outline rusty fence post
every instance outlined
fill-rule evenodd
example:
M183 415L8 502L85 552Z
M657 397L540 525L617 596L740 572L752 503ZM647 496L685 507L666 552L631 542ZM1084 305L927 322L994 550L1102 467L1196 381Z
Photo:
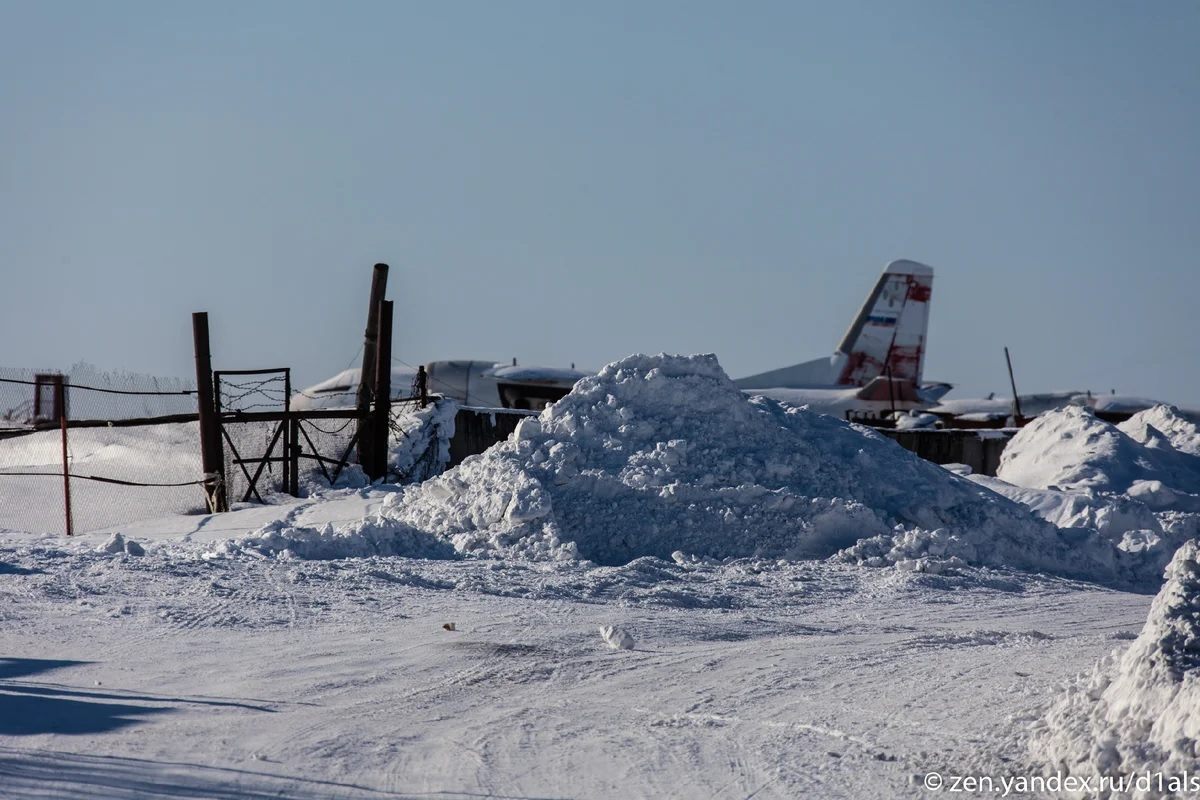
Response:
M64 376L59 375L55 381L54 388L55 395L54 403L59 415L61 434L62 470L64 494L65 530L67 536L73 536L73 520L69 469L67 407Z
M378 332L376 346L377 361L375 371L374 404L374 418L370 432L375 439L371 446L371 463L368 475L373 480L387 478L388 444L390 428L391 392L391 349L393 317L393 301L382 300L378 310Z
M358 438L358 453L359 463L369 475L377 458L372 450L376 440L376 433L372 431L373 417L369 410L376 379L379 304L385 299L388 271L388 264L378 263L374 267L368 307L368 314L363 347L363 358L359 384L356 397L356 407L359 413Z

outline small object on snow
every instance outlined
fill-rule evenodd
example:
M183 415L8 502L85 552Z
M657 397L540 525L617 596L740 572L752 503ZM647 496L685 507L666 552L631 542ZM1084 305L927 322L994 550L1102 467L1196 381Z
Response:
M114 533L106 542L105 544L97 548L96 552L104 552L112 554L118 554L125 553L132 556L141 556L145 555L145 550L140 544L132 540L126 540L122 534L118 533Z
M604 641L613 649L632 650L634 646L634 640L631 634L623 629L613 626L601 626L600 633Z
M106 543L97 549L97 552L106 552L112 554L118 554L124 552L126 544L123 535L119 533L114 533L107 541Z
M442 628L447 631L456 631L456 622L447 622L442 625Z

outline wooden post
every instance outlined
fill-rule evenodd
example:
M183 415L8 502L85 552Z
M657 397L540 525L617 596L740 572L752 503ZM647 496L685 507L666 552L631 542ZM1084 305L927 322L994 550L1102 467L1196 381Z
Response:
M378 315L377 360L375 372L375 394L374 418L371 431L375 438L372 448L372 472L368 474L374 480L387 477L388 439L390 427L391 389L390 383L391 373L391 352L393 313L393 301L383 300L380 304Z
M73 536L73 524L68 453L68 442L67 409L64 382L64 376L57 376L58 378L54 385L55 398L54 403L59 413L61 433L62 471L64 486L65 530L67 536Z
M418 393L421 409L427 408L428 402L427 372L424 365L419 365L417 377L418 385Z
M220 426L214 394L209 337L208 317L206 312L196 312L192 314L196 368L199 426L204 489L210 513L229 511L224 471L224 449L221 441Z
M388 265L379 262L374 267L363 348L363 359L356 401L356 407L359 413L358 440L358 450L359 464L368 472L374 463L374 457L371 450L375 442L375 437L370 430L372 425L370 410L371 397L375 382L375 373L377 358L376 349L378 337L378 322L379 304L383 301L386 291Z

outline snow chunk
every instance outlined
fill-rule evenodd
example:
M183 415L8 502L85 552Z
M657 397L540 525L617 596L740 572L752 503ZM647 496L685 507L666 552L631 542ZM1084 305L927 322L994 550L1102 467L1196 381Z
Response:
M141 544L133 540L128 540L120 533L114 533L105 543L96 549L96 552L114 554L127 554L133 556L141 556L145 555L145 551Z
M1070 687L1039 724L1031 741L1031 755L1037 763L1075 775L1126 775L1148 771L1179 775L1200 770L1200 563L1200 546L1193 540L1179 549L1166 570L1166 582L1153 603L1141 633L1125 653L1112 653ZM1153 792L1138 797L1158 797Z
M634 640L631 634L627 631L621 628L613 626L601 626L600 633L602 638L612 649L631 650L634 648Z

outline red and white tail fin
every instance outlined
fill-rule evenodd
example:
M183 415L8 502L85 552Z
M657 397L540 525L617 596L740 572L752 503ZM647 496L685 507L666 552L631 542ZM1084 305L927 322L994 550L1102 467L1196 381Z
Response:
M839 367L836 383L840 385L864 386L877 377L888 374L894 379L910 381L918 387L921 383L934 269L923 264L906 260L897 260L888 265L840 344L834 358Z

